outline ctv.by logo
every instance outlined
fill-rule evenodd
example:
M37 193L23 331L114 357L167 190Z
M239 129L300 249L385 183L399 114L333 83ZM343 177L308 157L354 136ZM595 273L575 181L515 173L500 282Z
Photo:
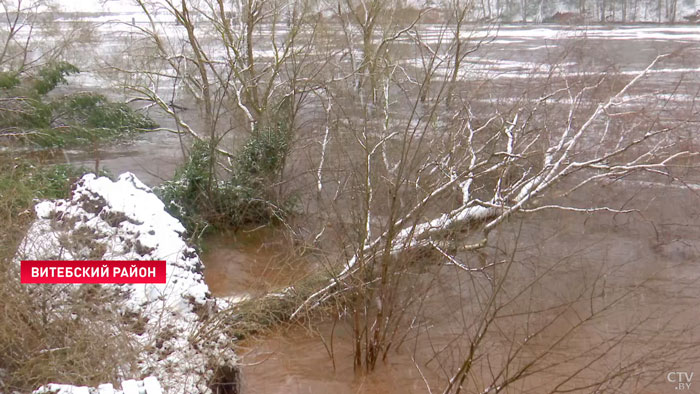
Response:
M695 372L669 372L666 376L668 382L675 384L675 390L690 390L691 386L691 381Z

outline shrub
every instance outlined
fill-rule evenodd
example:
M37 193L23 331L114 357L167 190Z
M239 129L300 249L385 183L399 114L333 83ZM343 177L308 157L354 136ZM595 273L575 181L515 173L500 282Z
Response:
M177 172L175 178L159 187L156 192L165 203L169 213L181 220L190 234L196 237L208 225L230 227L237 227L266 224L283 217L290 207L290 201L278 201L271 187L281 172L289 149L290 136L287 125L283 122L278 122L275 126L262 128L255 131L234 158L232 171L228 179L220 180L212 172L215 167L212 164L216 157L212 155L213 150L209 142L198 141L193 144L187 162Z
M109 102L105 96L94 93L80 93L66 96L57 101L53 104L54 112L61 114L60 118L65 122L83 125L89 128L98 128L109 129L117 131L132 131L140 129L152 129L158 126L154 121L147 117L134 111L124 103L117 103Z
M92 93L81 93L65 95L49 99L46 95L60 83L65 83L67 75L78 72L77 68L65 62L48 64L40 70L35 78L27 77L23 82L14 74L7 73L0 75L0 95L6 98L0 106L0 134L3 129L11 131L10 135L17 141L44 147L54 147L77 146L122 139L133 138L137 132L158 127L153 120L133 110L125 104L111 102L103 95Z
M46 65L41 68L33 85L34 90L40 95L44 95L53 90L60 83L65 83L68 81L64 78L68 75L79 73L79 69L70 63L64 62L54 62Z
M0 89L11 89L19 85L20 81L16 73L10 72L0 72Z
M173 180L165 182L154 190L157 195L164 203L167 211L172 215L180 220L190 234L195 234L200 230L206 227L207 223L204 213L205 209L204 204L208 201L206 191L210 189L209 178L210 149L207 143L200 141L195 141L189 153L188 160L177 170Z
M266 182L277 176L284 165L284 161L289 150L289 137L287 128L281 121L274 127L269 127L254 131L254 132L242 149L236 159L233 176L238 184L256 186Z

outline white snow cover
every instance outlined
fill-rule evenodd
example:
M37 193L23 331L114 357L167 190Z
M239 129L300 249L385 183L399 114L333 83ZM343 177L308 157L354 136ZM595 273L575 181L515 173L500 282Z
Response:
M167 284L153 284L102 285L108 288L117 288L128 295L118 309L122 312L137 313L148 322L142 335L133 333L136 340L143 345L140 357L142 376L153 375L144 381L156 394L153 378L159 380L165 391L171 393L209 392L207 385L216 366L235 366L236 359L229 345L231 340L223 334L216 334L204 343L192 344L190 337L201 322L201 312L210 313L226 306L223 301L212 299L203 278L203 266L195 250L187 245L183 237L185 230L181 223L166 212L163 204L151 190L130 173L123 173L115 183L108 178L88 174L78 181L69 199L39 202L35 208L37 219L30 228L18 251L18 259L166 260ZM61 393L85 393L75 386L45 386L62 389ZM121 393L130 394L129 387L137 382L123 381ZM207 364L216 358L216 365ZM103 392L93 388L90 392Z
M128 380L122 382L122 390L114 389L113 384L102 384L95 388L91 388L84 386L76 386L61 384L48 384L35 391L34 394L123 394L163 394L162 389L157 379L151 376L146 378L142 381Z

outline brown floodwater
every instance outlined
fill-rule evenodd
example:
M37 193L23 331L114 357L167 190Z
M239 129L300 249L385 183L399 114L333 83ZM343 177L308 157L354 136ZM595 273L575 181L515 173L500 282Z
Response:
M646 206L645 215L589 215L561 212L548 212L511 225L493 236L498 247L508 249L509 234L520 231L516 265L509 274L508 289L523 289L528 279L547 271L528 294L505 308L481 349L463 392L482 393L514 346L522 346L521 362L546 353L540 362L541 370L509 386L507 393L548 393L567 374L575 376L569 381L575 392L593 392L587 384L626 362L651 375L647 380L618 382L617 393L675 393L675 387L665 379L669 371L700 371L700 335L697 306L700 299L700 204L681 190L652 187L638 190L623 182L586 197L591 202L613 196ZM347 320L280 327L270 334L240 343L243 393L418 393L441 392L467 352L471 330L469 319L480 309L468 300L477 293L469 285L475 276L445 264L416 271L416 276L436 283L422 309L413 315L414 327L406 330L407 336L371 374L358 374L353 370L352 333ZM294 256L294 251L279 233L265 230L214 235L207 240L203 258L206 280L215 296L226 297L264 294L294 282L310 271L309 264ZM572 333L567 331L597 305L603 305L628 290L632 293ZM526 346L519 342L527 327L543 326L548 322L554 322ZM624 344L609 352L597 352L605 344L622 335ZM562 300L572 300L560 318L553 318ZM686 350L672 355L664 351L679 345ZM591 359L605 353L595 364L587 366ZM600 283L591 287L584 284L596 278ZM595 296L586 297L592 287ZM612 391L610 386L600 392Z
M259 296L291 284L305 276L308 270L308 264L304 259L297 256L292 245L276 231L265 228L219 233L207 237L204 242L204 251L201 258L205 266L205 279L213 296L218 297L236 297Z
M332 323L321 325L322 333L312 332L301 326L296 326L280 330L266 338L248 343L249 349L242 354L243 366L243 393L268 394L307 393L330 393L339 394L362 393L418 393L427 392L426 386L412 360L411 353L407 350L394 354L385 362L380 362L375 371L370 374L357 374L353 371L351 342L353 336L344 328L332 329ZM333 330L332 344L330 334Z
M351 334L344 322L320 324L313 331L299 325L281 327L268 336L247 341L240 346L243 368L243 385L244 393L398 393L425 392L426 386L408 351L398 351L388 361L379 365L374 373L367 375L354 374L352 362ZM205 266L205 279L214 297L240 298L260 296L291 284L307 275L311 269L308 261L295 255L295 250L277 231L266 229L215 234L206 238L204 251L201 258Z

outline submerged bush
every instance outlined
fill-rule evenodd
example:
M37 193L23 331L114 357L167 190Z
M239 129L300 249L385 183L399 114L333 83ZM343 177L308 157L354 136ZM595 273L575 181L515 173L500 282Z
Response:
M0 72L0 89L11 89L15 87L20 83L20 79L18 77L16 73L10 72Z
M147 117L134 111L124 103L117 103L109 102L105 96L94 93L80 93L63 97L54 103L55 113L57 110L65 121L75 124L81 124L87 127L96 128L104 128L119 131L133 131L137 129L152 129L158 126L154 121Z
M289 150L289 137L287 129L283 123L279 122L275 127L270 127L255 131L242 149L236 159L236 164L234 168L234 177L238 184L257 185L271 180L270 177L276 177L284 164L284 161Z
M281 173L288 150L290 137L287 125L283 122L278 122L275 126L262 128L255 131L234 158L232 170L227 179L221 180L213 173L215 156L210 142L198 141L193 144L188 160L177 172L175 178L159 187L156 192L165 203L167 211L178 218L193 236L198 236L208 225L228 227L236 227L266 224L284 217L290 206L290 201L279 201L272 189L272 185Z
M191 148L188 159L177 171L173 180L165 182L154 190L160 199L164 202L166 210L172 215L180 220L191 235L205 228L207 223L203 213L204 209L203 205L207 200L207 190L209 189L208 170L210 160L208 144L197 140Z
M46 65L40 69L33 85L34 90L40 95L44 95L56 88L59 83L67 83L65 77L71 74L79 73L79 69L70 63L64 62L54 62Z
M62 83L66 83L66 76L79 70L68 63L60 62L45 65L34 78L30 76L21 81L16 74L6 73L0 75L0 96L6 98L0 106L0 135L10 136L16 141L46 147L60 147L85 145L114 140L132 138L137 132L158 127L156 123L145 115L138 113L123 103L110 102L105 96L94 93L79 93L50 98L46 95Z

